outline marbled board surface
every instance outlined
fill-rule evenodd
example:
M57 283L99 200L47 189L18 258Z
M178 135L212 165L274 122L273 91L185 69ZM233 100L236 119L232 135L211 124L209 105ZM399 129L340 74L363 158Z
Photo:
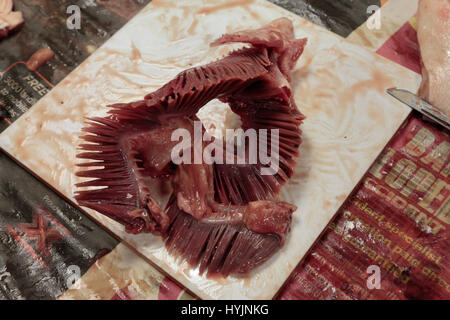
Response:
M308 45L293 73L296 102L307 118L302 126L303 140L295 175L281 193L279 198L296 204L299 208L294 214L292 229L284 247L265 264L248 274L220 280L208 279L168 254L160 238L148 234L132 235L125 233L121 225L91 210L86 212L199 297L205 299L271 299L320 234L369 167L411 111L384 93L387 88L398 87L416 91L420 80L418 75L343 39L283 9L263 0L215 1L192 0L188 1L156 0L151 3L18 120L0 135L0 147L72 201L76 190L74 185L81 180L75 176L80 131L86 116L104 116L107 110L104 105L141 99L144 95L158 88L184 69L212 61L227 53L230 47L210 48L209 43L225 32L258 27L276 18L287 17L293 20L297 38L308 37ZM216 123L219 130L228 124L228 112L221 104L212 102L201 114L203 121Z

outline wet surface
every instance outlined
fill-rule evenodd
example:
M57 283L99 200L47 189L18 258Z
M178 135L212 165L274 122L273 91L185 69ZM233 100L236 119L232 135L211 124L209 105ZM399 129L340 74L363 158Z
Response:
M117 245L117 241L97 225L18 166L4 155L0 153L0 299L30 299L55 298L65 291L73 279L74 272L73 266L78 266L80 275L84 273L95 261ZM54 86L76 67L128 21L136 12L150 1L144 0L128 0L124 1L100 0L53 1L49 0L15 0L15 9L23 12L26 22L22 29L7 38L0 40L0 70L5 70L15 61L26 61L38 48L49 47L55 52L55 57L38 70ZM346 36L368 19L367 9L371 5L380 5L380 0L364 0L360 1L304 0L300 1L270 0L272 2L342 36ZM81 30L70 30L66 27L67 7L74 4L81 8ZM44 230L45 239L35 236L39 230ZM8 116L8 112L0 107L0 117Z

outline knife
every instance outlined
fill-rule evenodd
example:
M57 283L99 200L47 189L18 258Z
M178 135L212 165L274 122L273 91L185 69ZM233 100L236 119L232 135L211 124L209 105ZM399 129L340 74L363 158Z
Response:
M416 95L408 91L409 90L391 88L386 92L401 102L407 105L416 110L434 122L444 127L448 130L450 130L450 119L438 108L428 103Z

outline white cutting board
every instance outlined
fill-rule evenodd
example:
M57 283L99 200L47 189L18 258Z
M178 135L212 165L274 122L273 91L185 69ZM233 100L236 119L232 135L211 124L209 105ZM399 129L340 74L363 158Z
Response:
M266 263L247 275L219 280L208 279L168 254L160 238L148 234L132 235L125 233L121 225L91 210L86 212L198 296L205 299L271 299L305 254L407 116L410 110L384 93L385 89L395 86L416 91L419 81L418 75L360 47L344 42L341 38L266 1L230 1L226 0L208 1L195 0L185 1L153 1L30 110L0 135L0 147L6 151L67 197L73 200L75 185L81 179L74 176L78 140L84 117L105 115L107 104L137 100L164 84L183 69L215 60L228 51L229 47L210 48L209 43L226 32L258 27L283 16L293 19L297 38L308 37L308 45L293 74L296 102L307 118L302 127L304 134L295 175L281 193L280 199L296 204L299 208L294 214L291 232L284 247ZM213 105L201 115L207 121L227 119L221 108Z

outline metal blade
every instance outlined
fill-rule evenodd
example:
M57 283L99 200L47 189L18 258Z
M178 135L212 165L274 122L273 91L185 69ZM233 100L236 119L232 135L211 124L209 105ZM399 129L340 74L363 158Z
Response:
M401 102L407 105L416 110L434 122L435 122L444 127L448 130L450 130L450 119L448 119L444 112L443 112L438 108L428 103L416 95L406 90L402 89L388 89L387 92Z

